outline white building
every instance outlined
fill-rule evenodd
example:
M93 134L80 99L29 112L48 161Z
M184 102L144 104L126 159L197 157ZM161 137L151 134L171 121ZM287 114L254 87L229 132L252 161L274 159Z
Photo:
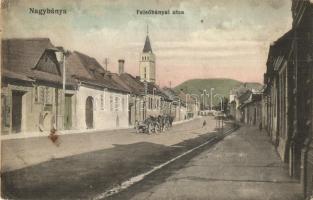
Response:
M128 90L115 82L112 78L109 72L104 71L101 65L93 58L78 52L71 53L67 59L67 69L69 75L76 79L78 86L76 93L76 111L75 115L77 116L76 124L75 128L80 130L89 129L111 129L124 128L128 127Z

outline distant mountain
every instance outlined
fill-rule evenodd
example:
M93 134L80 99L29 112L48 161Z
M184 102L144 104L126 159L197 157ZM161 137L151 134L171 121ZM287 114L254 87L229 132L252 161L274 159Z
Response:
M214 88L213 92L213 96L215 94L219 94L222 96L229 98L229 94L231 89L246 85L247 88L260 89L262 88L262 84L254 82L248 82L246 83L231 79L217 78L213 79L194 79L188 80L182 83L174 88L175 91L180 91L181 89L185 92L199 95L203 93L203 90L206 90L208 93L210 90L210 88ZM214 103L218 103L218 99L215 98Z

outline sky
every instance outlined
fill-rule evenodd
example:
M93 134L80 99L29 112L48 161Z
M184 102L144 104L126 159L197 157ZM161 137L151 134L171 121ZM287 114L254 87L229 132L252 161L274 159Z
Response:
M149 35L153 51L156 56L156 63L157 83L163 86L169 86L169 81L174 86L186 80L196 78L230 78L246 82L263 82L263 74L266 68L266 62L269 45L276 40L291 28L291 0L163 0L127 0L26 0L9 0L2 10L3 24L2 34L4 38L18 38L49 37L55 46L62 46L71 51L75 50L96 58L100 64L104 64L105 57L109 59L108 69L113 72L117 72L118 66L118 59L125 59L125 71L136 76L139 72L139 60L145 41L147 25L149 26ZM137 10L177 10L185 12L179 15L137 15ZM41 15L30 13L30 8L39 9L65 9L67 14L57 15Z

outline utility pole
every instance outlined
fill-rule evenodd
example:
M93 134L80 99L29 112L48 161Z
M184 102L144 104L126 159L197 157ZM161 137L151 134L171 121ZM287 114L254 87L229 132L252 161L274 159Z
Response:
M211 99L210 103L211 111L213 106L212 98L213 94L212 96L212 91L215 89L213 88L210 89L211 93L211 97L210 101Z
M146 100L148 92L148 84L146 80L144 82L144 95L145 93L144 98L144 114L143 115L145 121L146 118L146 113L147 109Z

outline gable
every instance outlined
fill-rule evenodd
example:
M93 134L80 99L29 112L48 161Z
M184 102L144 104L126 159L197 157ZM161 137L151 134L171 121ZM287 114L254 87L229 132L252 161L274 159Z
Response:
M52 74L58 75L61 76L60 64L58 62L55 55L54 51L48 50L46 50L41 57L36 65L34 69Z

